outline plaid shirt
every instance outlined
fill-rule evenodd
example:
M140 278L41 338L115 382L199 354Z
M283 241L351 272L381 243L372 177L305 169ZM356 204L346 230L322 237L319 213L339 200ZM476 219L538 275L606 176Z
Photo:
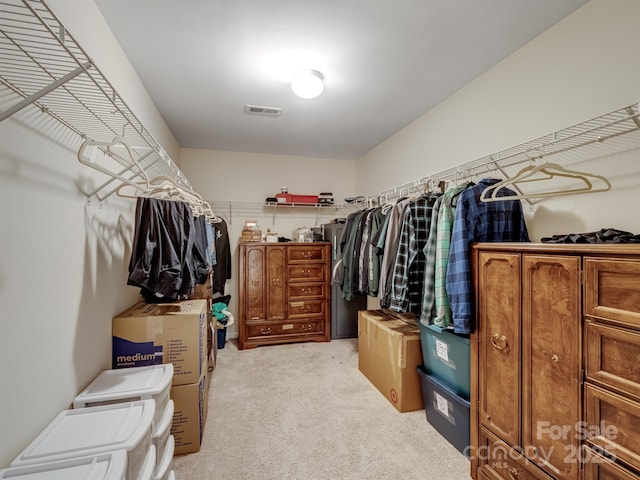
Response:
M400 237L393 274L389 309L401 312L409 312L420 313L422 300L425 263L424 248L427 242L432 216L432 210L437 196L422 196L409 204L403 215Z
M432 220L427 242L423 250L425 257L425 266L423 284L423 292L422 305L420 317L420 322L425 326L432 323L434 315L435 293L435 271L436 243L437 221L432 221L438 219L439 211L442 199L442 196L437 199L432 208Z
M484 189L500 181L496 179L483 179L478 184L463 191L459 196L453 228L446 281L446 287L452 307L454 331L458 333L472 333L475 327L473 285L470 255L470 247L472 242L490 242L529 241L520 200L510 200L491 202L480 202L480 195ZM498 196L502 197L516 194L511 190L504 188L498 191Z
M467 186L456 186L446 191L444 195L438 215L437 225L435 269L435 317L432 322L439 327L449 327L452 323L452 318L450 304L446 288L446 277L449 258L450 244L458 196Z

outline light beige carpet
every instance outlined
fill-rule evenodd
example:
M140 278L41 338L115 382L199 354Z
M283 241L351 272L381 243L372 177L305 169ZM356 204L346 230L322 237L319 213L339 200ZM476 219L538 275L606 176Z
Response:
M239 351L232 339L218 354L218 361L211 384L208 416L201 452L175 457L172 465L176 479L241 480L366 480L382 479L411 480L461 480L469 478L469 461L426 422L425 410L400 414L378 391L358 369L357 338L320 343L306 343L260 347L250 350Z

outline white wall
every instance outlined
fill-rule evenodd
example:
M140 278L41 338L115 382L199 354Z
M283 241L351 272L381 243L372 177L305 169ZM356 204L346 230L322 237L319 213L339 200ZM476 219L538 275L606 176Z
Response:
M593 0L472 82L435 108L359 159L357 170L358 192L367 195L464 163L635 103L640 100L640 52L637 41L638 19L640 15L640 3L636 0ZM639 202L640 150L626 155L578 164L572 167L607 176L613 185L611 192L546 200L527 215L532 240L556 233L594 231L606 226L640 233L640 219L629 214L625 207Z
M339 216L344 217L350 212L325 206L321 209L281 207L274 208L262 206L266 198L279 193L281 187L287 187L290 194L315 194L322 192L333 192L336 204L343 203L345 197L354 195L356 182L356 163L352 161L291 156L190 149L181 149L181 169L197 190L205 199L226 203L222 205L214 205L215 212L223 218L228 225L233 264L232 279L227 282L225 293L231 295L230 311L237 312L237 290L238 274L237 243L246 220L256 220L264 233L268 229L290 239L295 228L319 226ZM237 325L228 328L228 337L237 337Z
M78 162L75 156L81 140L78 136L47 115L30 106L0 123L0 426L0 468L6 466L61 410L68 408L75 395L102 370L111 367L111 318L136 301L139 289L126 286L127 270L133 233L133 202L112 196L102 205L96 201L88 202L82 190L103 180L96 172ZM112 36L93 2L56 0L49 3L69 30L148 128L174 158L179 152L177 145ZM15 97L0 95L0 112L16 102Z

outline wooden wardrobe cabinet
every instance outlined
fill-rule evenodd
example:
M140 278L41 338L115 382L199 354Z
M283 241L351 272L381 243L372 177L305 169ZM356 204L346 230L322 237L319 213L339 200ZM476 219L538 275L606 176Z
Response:
M305 341L330 341L330 244L323 242L308 243L240 243L239 248L239 348L242 349L271 344Z
M593 480L640 479L640 246L604 245L499 244L474 244L473 254L476 295L476 328L471 337L471 472L474 479L514 480L518 479Z

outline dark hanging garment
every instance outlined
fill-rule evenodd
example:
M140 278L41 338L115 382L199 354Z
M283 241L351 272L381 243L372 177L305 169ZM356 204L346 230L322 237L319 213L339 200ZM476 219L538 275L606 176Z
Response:
M194 217L194 237L192 255L193 271L195 284L204 284L208 278L209 266L209 262L207 259L207 221L204 216Z
M226 222L221 218L220 221L213 223L215 230L215 240L216 264L213 268L212 291L224 295L225 285L227 279L231 279L232 269L232 263L230 246L227 226Z
M131 258L129 264L129 275L127 284L140 287L147 303L156 299L162 301L169 301L177 299L181 290L191 282L190 264L191 260L193 221L193 214L188 204L184 202L139 197L136 204L135 227Z

